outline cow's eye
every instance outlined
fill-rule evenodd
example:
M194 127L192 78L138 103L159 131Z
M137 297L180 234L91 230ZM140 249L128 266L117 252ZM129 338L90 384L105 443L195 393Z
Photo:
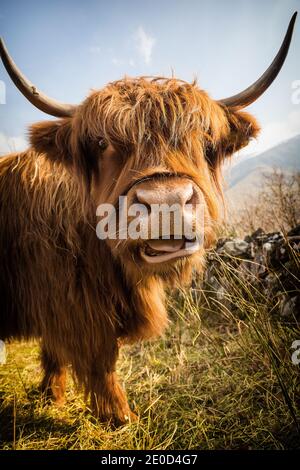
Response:
M104 138L100 138L98 142L98 144L100 148L102 151L106 150L107 146L108 148L108 143Z

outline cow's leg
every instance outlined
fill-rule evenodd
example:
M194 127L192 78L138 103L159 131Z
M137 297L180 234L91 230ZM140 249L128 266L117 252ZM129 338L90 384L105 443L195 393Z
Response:
M136 420L137 416L130 410L126 395L119 383L116 372L107 372L101 376L99 375L93 379L93 382L91 394L91 406L96 416L102 421L112 421L114 424L119 425L125 424Z
M65 400L64 395L65 395L66 381L66 368L60 364L59 360L51 353L42 346L41 355L41 360L42 366L44 370L44 375L41 386L42 393L44 393L47 398L50 398L59 406L63 405Z
M115 345L110 356L103 362L103 353L97 362L99 365L97 368L93 367L92 373L90 378L89 391L91 398L91 406L96 416L102 421L112 421L115 425L120 425L137 420L137 416L130 410L126 395L119 382L115 369L118 352L117 343Z

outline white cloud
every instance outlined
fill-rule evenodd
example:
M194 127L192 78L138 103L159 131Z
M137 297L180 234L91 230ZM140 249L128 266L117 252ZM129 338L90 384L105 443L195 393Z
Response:
M112 64L116 66L120 66L124 64L124 60L114 57L111 60Z
M8 136L3 133L0 132L0 155L4 155L5 154L24 150L28 147L28 143L27 142L23 137L19 136Z
M135 67L135 61L133 59L129 59L129 61L115 57L114 56L111 60L112 64L118 67L122 66L123 65L128 65L132 67Z
M135 39L137 44L137 49L140 55L144 61L147 65L151 62L153 48L155 44L156 41L157 40L149 35L147 35L143 28L140 26L137 31L135 35Z
M95 55L102 53L102 48L99 46L90 46L89 51L93 54L97 54Z
M281 142L293 137L298 134L300 134L300 111L292 111L287 117L286 121L275 121L268 124L262 127L262 130L258 139L252 142L244 149L239 153L244 155L249 154L257 154L262 152L274 146L275 146Z

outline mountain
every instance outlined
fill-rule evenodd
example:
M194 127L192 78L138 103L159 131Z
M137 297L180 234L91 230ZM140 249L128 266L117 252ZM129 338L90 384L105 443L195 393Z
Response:
M291 173L296 171L300 171L300 134L260 154L242 160L241 162L226 170L225 175L225 179L227 186L226 195L230 205L239 206L243 205L248 199L260 189L263 179L263 174L272 172L274 168L278 168L287 173Z

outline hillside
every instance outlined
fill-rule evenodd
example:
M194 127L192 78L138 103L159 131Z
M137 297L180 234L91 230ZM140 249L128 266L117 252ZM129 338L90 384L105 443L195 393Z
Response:
M261 187L263 174L272 172L274 168L279 168L284 172L288 173L298 171L300 171L300 134L258 155L244 159L239 163L226 170L225 180L228 187L226 193L229 203L238 206L242 205L249 197Z

